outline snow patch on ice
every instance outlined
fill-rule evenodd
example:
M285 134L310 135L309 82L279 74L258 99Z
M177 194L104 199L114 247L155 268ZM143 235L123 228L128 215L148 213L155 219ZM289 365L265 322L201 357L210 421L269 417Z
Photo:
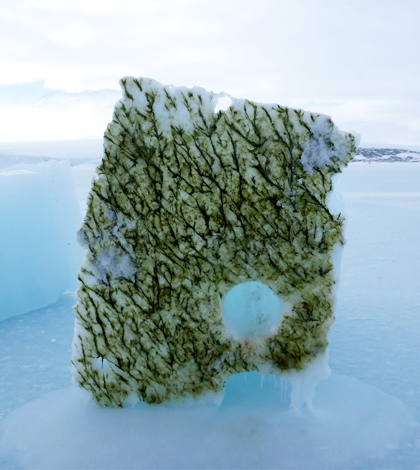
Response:
M122 253L112 249L104 249L101 253L96 256L94 260L94 271L96 276L102 281L106 281L108 276L111 275L115 278L130 278L135 275L137 269L130 256L128 253L122 252Z
M319 115L311 127L311 134L307 139L305 147L301 157L301 161L305 170L312 175L314 168L321 168L329 164L334 156L340 159L345 158L347 152L347 148L345 144L345 133L339 130L332 122L330 116Z

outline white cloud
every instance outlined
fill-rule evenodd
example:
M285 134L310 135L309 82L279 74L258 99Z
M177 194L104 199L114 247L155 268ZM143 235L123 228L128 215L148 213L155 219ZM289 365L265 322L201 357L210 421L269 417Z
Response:
M50 93L46 97L38 99L28 104L22 104L18 106L6 106L0 107L0 127L2 131L0 138L0 142L16 141L72 140L77 139L102 138L107 125L111 121L114 107L120 97L120 93L112 90L107 91L76 93L56 92Z
M0 4L0 83L21 83L44 79L47 87L72 91L105 88L118 88L118 79L125 75L150 76L162 82L189 86L198 85L217 91L225 91L235 96L296 106L311 102L335 102L343 105L333 107L321 106L318 110L330 109L333 117L346 122L362 119L374 122L400 122L412 128L419 126L411 105L420 101L418 82L420 71L419 51L420 31L417 23L420 16L420 3L416 0L358 0L338 2L334 0L215 0L208 2L192 0L3 0Z

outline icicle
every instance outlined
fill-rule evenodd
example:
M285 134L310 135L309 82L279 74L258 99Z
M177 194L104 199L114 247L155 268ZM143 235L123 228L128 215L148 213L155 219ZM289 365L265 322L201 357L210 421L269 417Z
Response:
M291 409L297 411L301 410L305 405L310 410L312 410L312 402L316 386L330 375L330 369L328 365L328 354L326 353L314 359L304 370L300 371L289 372L286 375L290 382L292 387L291 398Z

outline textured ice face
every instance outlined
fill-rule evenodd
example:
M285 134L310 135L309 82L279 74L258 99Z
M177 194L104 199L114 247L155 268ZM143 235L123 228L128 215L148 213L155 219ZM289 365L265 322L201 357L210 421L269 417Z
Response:
M113 119L105 134L105 154L91 191L87 215L79 237L88 251L80 276L73 358L75 381L92 393L99 404L106 406L121 405L134 391L141 400L151 403L220 391L231 374L256 370L274 373L303 369L326 350L328 329L333 319L333 248L342 243L342 217L329 212L326 198L332 187L331 178L347 164L355 151L354 136L339 131L327 117L270 104L265 105L214 94L199 88L164 86L150 79L123 78L121 82L124 98L116 105ZM280 323L262 335L236 337L228 332L222 320L222 299L235 285L254 280L266 284L284 305Z

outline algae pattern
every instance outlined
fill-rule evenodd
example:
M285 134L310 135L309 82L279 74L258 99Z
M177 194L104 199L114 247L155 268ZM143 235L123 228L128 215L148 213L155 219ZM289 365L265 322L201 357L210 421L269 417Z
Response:
M333 320L333 249L343 243L343 217L328 210L327 196L332 189L332 176L340 172L356 151L354 136L339 132L328 117L275 105L235 99L226 111L213 112L220 96L199 88L164 86L153 80L128 77L121 80L123 98L117 105L104 137L104 156L89 196L88 211L78 237L88 253L80 271L72 361L74 381L90 392L101 406L123 406L127 397L134 393L144 402L155 403L221 391L231 374L256 370L278 374L291 369L303 369L312 359L326 350L328 330ZM229 335L222 321L222 300L235 285L248 281L262 281L289 306L277 331L264 337L236 339Z

